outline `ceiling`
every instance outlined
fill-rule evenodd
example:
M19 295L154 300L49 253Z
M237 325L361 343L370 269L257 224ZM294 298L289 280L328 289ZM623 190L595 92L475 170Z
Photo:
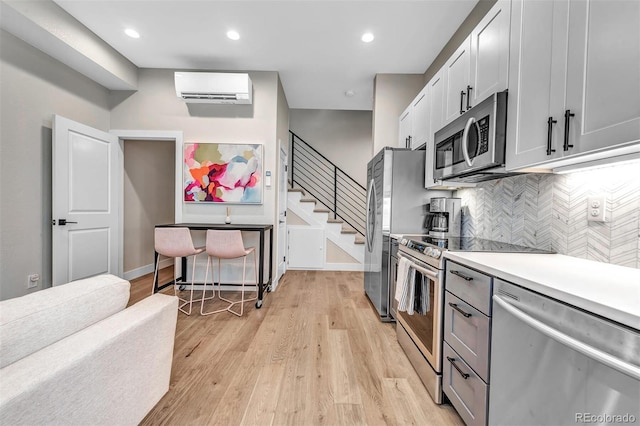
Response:
M421 74L425 71L475 5L478 0L421 0L403 1L329 0L247 1L125 0L53 0L61 7L140 68L151 68L229 71L278 71L290 108L318 109L371 110L373 106L373 78L378 73ZM138 40L124 35L125 28L134 28L142 35ZM226 32L233 29L240 34L240 39L234 42L226 37ZM361 35L366 32L374 33L375 39L370 43L361 42ZM346 91L354 91L354 96L345 96Z

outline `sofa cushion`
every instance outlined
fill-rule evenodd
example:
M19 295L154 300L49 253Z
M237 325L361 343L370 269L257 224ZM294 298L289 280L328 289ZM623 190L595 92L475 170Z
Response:
M130 285L128 281L112 275L101 275L46 289L24 296L0 302L0 369L55 342L91 325L124 309L129 301Z

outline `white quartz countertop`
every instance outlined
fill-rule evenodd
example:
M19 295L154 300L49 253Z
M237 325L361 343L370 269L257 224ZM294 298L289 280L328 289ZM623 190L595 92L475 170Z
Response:
M484 252L444 252L446 258L561 301L636 329L640 329L640 269L631 268L557 254L494 253Z

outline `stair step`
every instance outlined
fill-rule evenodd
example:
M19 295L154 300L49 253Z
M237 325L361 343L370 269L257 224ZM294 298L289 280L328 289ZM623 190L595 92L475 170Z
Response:
M341 233L344 234L355 234L358 232L352 229L343 228L342 230L341 228Z
M305 193L304 190L303 190L299 188L290 188L289 187L288 192L299 192L304 194Z
M316 201L315 199L309 198L303 198L298 201L303 202L311 202L315 203Z
M360 236L356 236L354 243L355 244L360 244L360 245L365 243L364 237Z
M313 212L318 213L329 213L330 211L329 209L325 208L317 208L313 210Z
M329 218L328 220L327 218L327 223L340 223L338 224L344 223L343 221L339 219Z

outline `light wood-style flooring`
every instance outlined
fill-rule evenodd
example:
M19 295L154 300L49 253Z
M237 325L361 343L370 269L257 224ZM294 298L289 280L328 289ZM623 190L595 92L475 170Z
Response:
M464 424L450 405L435 405L396 341L395 324L381 323L364 293L362 272L287 271L276 291L265 295L263 307L257 310L253 302L246 303L244 317L237 317L227 312L205 317L199 315L199 308L189 316L179 313L176 334L170 390L143 421L143 425L416 425L455 425ZM132 281L131 305L150 294L152 274ZM172 269L164 269L161 281L171 280Z

